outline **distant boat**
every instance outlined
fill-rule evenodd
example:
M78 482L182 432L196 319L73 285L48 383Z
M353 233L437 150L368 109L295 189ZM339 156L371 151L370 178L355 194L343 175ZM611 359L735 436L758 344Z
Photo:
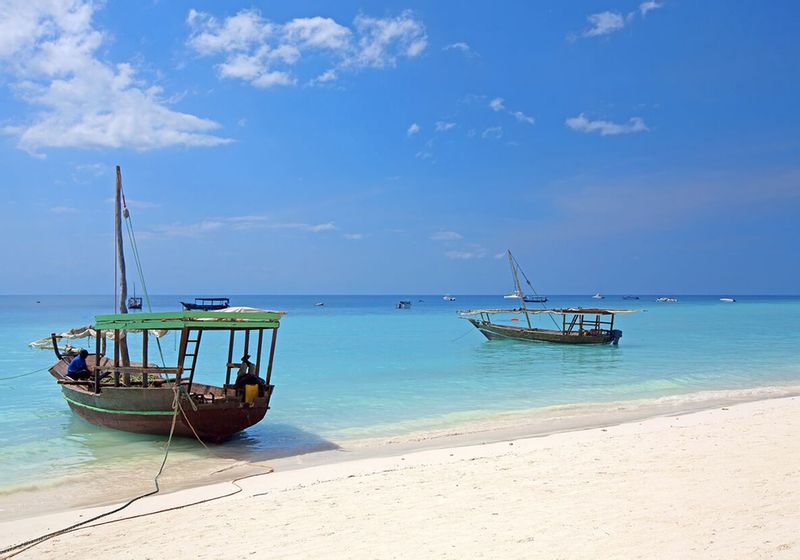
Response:
M453 296L447 295L444 295L442 299L445 301L454 301L457 299Z
M600 293L595 293L592 297L592 299L604 299L604 296Z
M548 298L544 296L524 296L523 300L527 303L544 303L548 301Z
M135 283L134 286L134 293L132 297L128 298L127 303L127 307L130 309L142 309L142 298L136 296Z
M209 311L225 309L229 307L229 298L225 297L207 297L203 298L195 298L193 303L185 302L181 302L185 310L198 310Z
M519 295L522 301L519 309L482 309L458 312L460 317L467 320L489 340L500 339L511 339L523 341L569 344L617 344L622 335L622 331L615 328L614 321L616 315L636 312L632 310L590 308L528 309L524 304L534 297L538 300L545 299L541 296L525 297L520 283L519 274L521 274L530 288L533 289L531 283L514 258L509 250L508 257L516 289L513 293ZM520 323L519 315L524 316L526 327L493 322L492 317L496 315L513 315L511 322ZM532 318L541 315L549 316L555 328L540 328L533 325Z
M678 299L677 298L665 297L660 297L655 299L657 302L668 303L677 303Z
M630 295L626 295L621 298L624 300L638 300L640 299L639 296Z
M516 291L504 296L505 299L521 299L521 296L519 292L517 291Z
M408 300L401 300L396 306L397 309L410 309L412 304L412 302Z
M323 302L318 302L314 304L314 305L318 307L322 307L326 304Z
M722 297L724 298L720 298L721 303L722 302L729 303L735 303L736 301L736 299L731 297Z

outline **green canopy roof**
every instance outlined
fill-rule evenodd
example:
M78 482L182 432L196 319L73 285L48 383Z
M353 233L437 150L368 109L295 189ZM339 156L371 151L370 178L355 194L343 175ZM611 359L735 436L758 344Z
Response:
M97 315L94 328L98 330L114 330L118 329L133 330L173 330L186 328L203 329L278 329L281 316L286 313L279 311L270 311L255 310L251 311L185 311L150 313L136 313Z

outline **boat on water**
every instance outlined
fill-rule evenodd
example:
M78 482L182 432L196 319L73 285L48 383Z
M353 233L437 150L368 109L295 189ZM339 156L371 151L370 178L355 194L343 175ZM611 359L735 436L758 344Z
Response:
M136 297L136 286L134 282L134 292L133 296L128 298L127 305L128 309L142 309L143 301L142 297Z
M412 304L413 303L409 300L402 300L397 303L395 307L398 309L410 309Z
M206 442L219 443L265 418L274 389L271 380L278 329L283 312L244 308L232 308L214 311L186 311L128 314L124 251L121 232L121 174L118 166L115 207L117 260L119 264L120 290L117 313L96 316L93 325L51 336L51 346L58 360L49 370L61 388L64 398L75 413L86 420L100 426L131 432L161 434L173 433L178 436L197 437ZM224 375L224 383L209 385L196 380L198 357L204 335L212 332L216 335L224 333L228 339L227 355L219 366L220 375ZM84 337L94 342L94 351L86 357L86 371L76 379L67 375L72 355L62 355L59 340ZM157 339L171 331L179 333L178 355L174 364L161 367L150 361L150 337ZM131 361L127 341L135 336L141 336L141 362ZM110 357L106 347L109 339L114 347ZM244 374L237 384L235 373ZM242 360L234 363L234 356L240 356Z
M721 303L722 302L729 303L735 303L736 301L736 299L731 297L722 297L724 298L720 298Z
M528 309L519 278L521 273L529 287L533 289L530 281L522 270L509 250L508 256L516 288L515 293L521 294L521 307L513 309L484 309L461 311L458 316L468 321L489 340L502 339L569 344L618 344L623 332L614 328L615 315L633 313L635 310L626 310L591 308ZM518 322L524 317L525 326L510 325L494 322L491 318L497 316L512 315L511 322ZM536 319L547 315L552 321L554 328L541 328L533 325Z
M514 291L514 292L504 296L503 295L504 299L522 299L522 295L518 292Z
M442 299L445 301L454 301L457 299L453 296L447 295L444 295Z
M262 420L266 414L274 388L271 380L277 333L282 312L251 309L234 308L224 311L186 311L155 313L97 315L91 328L96 350L85 359L92 376L86 380L74 380L66 375L71 357L60 354L53 334L57 362L48 370L60 386L65 400L77 415L96 425L131 432L168 435L175 415L174 435L193 437L195 432L202 441L219 443ZM226 332L229 341L227 359L220 366L220 375L224 374L224 383L211 385L195 381L197 361L203 335L210 332ZM173 367L159 367L149 360L149 337L163 335L171 331L180 332L177 360ZM137 333L143 338L141 362L131 362L122 350L122 342ZM258 377L266 364L263 384L252 383L239 388L231 379L243 365ZM111 359L104 352L106 338L110 333L114 348ZM233 363L237 342L245 361ZM248 360L250 351L254 354L255 362ZM271 332L265 344L264 331ZM268 357L265 365L263 358L265 349Z
M602 295L602 294L598 292L599 293L595 293L592 297L592 299L603 299L606 297Z
M660 297L655 299L657 302L668 303L677 303L678 299L677 298L667 297Z
M208 311L221 310L230 307L230 300L226 297L201 297L199 298L194 298L194 302L180 302L185 310L199 310Z
M624 300L639 300L640 298L639 296L631 295L625 295L621 298Z
M524 296L523 299L526 303L546 303L548 300L548 298L544 296Z

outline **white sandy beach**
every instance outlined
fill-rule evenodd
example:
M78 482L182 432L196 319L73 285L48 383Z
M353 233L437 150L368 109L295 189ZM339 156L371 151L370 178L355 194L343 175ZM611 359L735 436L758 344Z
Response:
M800 558L800 397L787 397L738 404L675 416L665 416L600 428L488 443L446 447L290 469L277 468L275 473L241 481L244 491L232 497L184 509L78 531L49 540L17 557L26 558L385 558ZM109 507L98 507L0 523L0 543L3 547L76 522ZM153 511L232 491L229 482L152 497L133 505L117 517Z

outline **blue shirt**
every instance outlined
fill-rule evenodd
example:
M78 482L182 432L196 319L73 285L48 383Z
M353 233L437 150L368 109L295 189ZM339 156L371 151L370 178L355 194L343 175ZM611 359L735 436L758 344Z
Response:
M68 366L67 374L73 374L82 371L88 370L86 361L79 355L72 359Z

